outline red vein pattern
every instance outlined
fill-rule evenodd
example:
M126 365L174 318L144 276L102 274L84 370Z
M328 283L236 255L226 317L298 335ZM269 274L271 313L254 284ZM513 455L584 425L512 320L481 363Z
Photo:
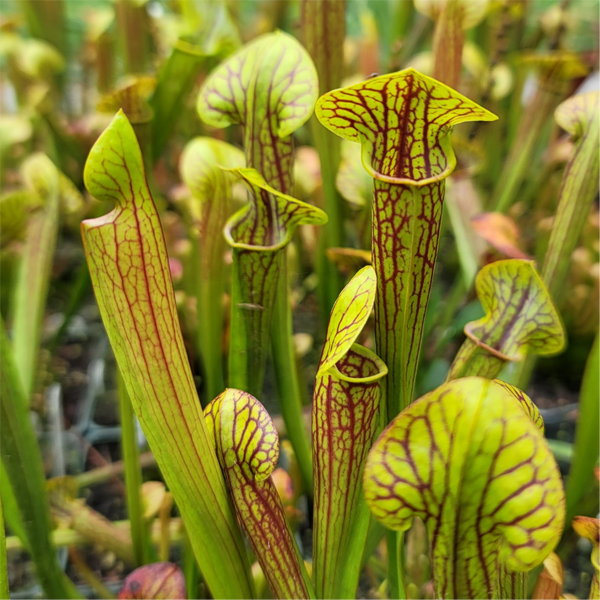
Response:
M116 208L105 216L82 222L82 235L96 297L110 341L138 418L161 470L186 523L198 561L208 585L215 597L252 597L252 585L249 579L248 560L239 529L230 508L226 487L204 420L181 334L170 275L166 248L158 214L146 182L141 153L132 128L121 110L92 149L84 173L86 188L99 200L116 202Z
M469 375L475 375L491 378L496 377L506 362L522 360L527 354L552 354L561 351L565 342L564 330L549 293L531 261L516 259L495 262L485 267L478 273L475 284L477 293L487 316L464 326L467 338L457 354L448 373L447 380Z
M247 184L251 191L249 203L229 220L225 229L225 238L234 250L232 296L232 350L230 354L230 384L254 394L261 393L264 376L266 354L269 347L269 332L279 277L285 255L285 248L291 239L297 226L301 224L323 224L327 219L325 213L319 209L280 192L269 186L259 173L253 169L234 169L235 173Z
M379 427L378 414L380 395L379 379L385 374L380 361L362 346L355 344L337 364L335 368L317 377L313 400L313 461L315 476L313 551L313 570L316 593L319 598L348 597L343 593L339 593L339 586L347 587L350 594L355 594L360 572L359 564L355 565L353 571L348 568L348 550L353 537L364 546L368 527L359 533L353 528L362 498L361 476L367 455ZM341 378L338 374L356 380L351 382ZM369 381L375 375L378 379ZM360 562L362 552L357 557Z
M314 487L313 566L315 590L319 598L336 598L355 597L360 571L360 563L368 529L368 510L362 497L361 478L366 457L378 428L378 412L380 396L380 379L387 373L387 369L380 359L366 348L354 343L370 315L375 299L376 281L373 269L369 266L359 271L341 293L333 307L317 377L313 400L313 462L315 477Z
M493 381L504 388L508 392L514 396L514 397L519 403L525 412L542 433L544 433L544 423L543 418L538 408L524 392L518 388L499 379L494 379Z
M518 401L501 385L481 378L469 377L450 382L418 400L400 414L379 437L368 456L364 480L366 500L374 515L389 528L406 531L415 515L426 522L430 538L435 592L438 598L493 598L498 591L499 565L511 571L526 571L541 563L559 540L564 523L564 494L560 473L545 438Z
M257 169L270 185L285 193L291 192L293 168L293 143L290 135L311 117L318 92L318 82L314 64L304 49L293 37L279 31L258 37L224 62L208 77L199 95L197 107L202 120L215 127L224 127L235 122L244 125L244 144L247 165Z
M302 559L287 523L284 508L271 477L279 456L279 445L277 431L267 411L253 396L240 390L228 389L209 404L204 412L223 470L228 482L236 511L266 578L274 598L314 598Z
M340 294L333 307L328 325L326 338L319 365L319 373L325 372L336 365L351 348L366 324L374 305L377 281L373 267L368 266L360 269Z
M226 230L229 243L234 246L234 257L232 301L232 336L230 348L230 385L258 395L262 390L269 333L279 273L283 265L284 250L299 220L292 214L300 210L299 205L308 206L295 200L292 204L283 202L292 188L293 164L293 141L290 135L310 118L318 92L317 75L310 56L294 38L282 32L264 35L251 42L216 68L206 80L198 98L197 107L201 120L215 127L224 127L235 122L244 127L244 145L247 166L256 169L260 184L247 171L242 176L249 181L252 190L248 207L237 213L230 222Z
M373 206L373 263L378 279L378 290L376 306L376 334L378 353L391 370L385 384L388 419L411 401L422 336L423 319L426 310L437 252L444 191L443 179L451 173L457 162L448 139L452 126L461 122L479 120L495 120L495 116L450 88L411 69L370 79L362 83L328 93L320 98L315 112L323 125L345 139L361 143L364 166L375 179L375 192Z

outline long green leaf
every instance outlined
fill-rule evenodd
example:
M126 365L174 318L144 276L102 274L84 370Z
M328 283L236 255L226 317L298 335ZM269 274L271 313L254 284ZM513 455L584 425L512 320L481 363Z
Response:
M450 133L453 126L461 122L496 120L495 116L450 88L411 69L370 79L362 83L328 93L320 98L315 112L323 125L345 139L361 143L364 168L374 177L375 195L373 205L373 265L377 274L378 290L375 312L377 350L390 371L385 384L387 411L384 421L393 417L412 400L425 316L437 252L444 191L444 180L455 167L456 159L450 143Z
M600 397L599 380L600 360L599 337L597 332L592 349L588 357L581 387L579 401L577 426L575 435L574 450L566 485L567 505L567 523L577 514L579 505L585 494L591 490L594 484L594 469L598 463L600 451L600 435L598 425L598 421L600 417Z
M204 412L207 424L224 473L228 481L236 511L264 573L274 598L314 598L314 593L301 556L288 525L282 503L271 477L279 456L279 443L276 429L267 411L253 396L240 390L228 389L208 405Z
M319 278L319 286L317 290L320 300L322 314L328 315L343 285L338 269L327 257L327 248L345 246L344 209L342 198L336 188L335 182L341 158L340 147L340 140L320 126L314 115L311 119L312 136L319 155L323 193L323 206L329 218L328 224L320 230L317 263L317 271ZM346 30L346 0L301 0L301 22L302 38L307 50L314 61L318 75L320 95L340 87L344 69L344 45Z
M29 400L34 388L37 363L39 353L44 313L59 225L59 197L60 173L49 158L42 154L34 154L25 161L22 168L23 177L28 187L36 192L40 198L43 208L31 215L27 228L26 239L21 261L15 290L13 326L14 356L20 375L25 395Z
M475 283L477 294L486 314L483 318L467 324L464 329L467 338L459 350L449 370L447 380L474 375L490 378L496 377L507 361L521 361L530 353L542 355L555 354L564 348L565 336L563 327L546 287L535 269L533 262L519 259L512 259L495 262L483 268L477 276Z
M555 301L560 302L560 292L570 264L570 260L588 216L591 205L598 193L598 184L600 152L600 92L590 92L570 98L560 105L555 112L555 118L558 124L574 138L575 150L566 167L559 196L559 203L542 270L542 277Z
M154 121L152 129L152 158L155 163L161 156L167 142L174 129L181 114L184 101L191 91L202 68L208 56L198 47L183 40L178 40L174 46L159 75L156 88L149 102L154 111Z
M361 477L366 457L379 426L378 415L380 396L379 380L387 373L387 368L375 354L355 342L370 315L375 300L376 284L375 272L371 266L359 271L341 293L332 310L326 340L317 374L313 403L313 457L315 476L313 551L313 572L316 592L319 598L355 598L361 562L369 526L369 513L363 498Z
M520 401L501 384L480 378L471 377L449 382L418 400L402 412L380 436L368 456L364 482L366 500L374 515L388 527L399 530L409 529L413 516L419 516L426 524L430 538L435 595L439 598L497 598L500 564L513 571L526 571L540 564L558 542L564 523L564 493L559 470L542 433Z
M45 488L45 474L43 468L43 461L34 429L30 417L28 400L25 395L10 343L5 331L3 321L0 321L0 432L2 462L17 500L26 537L27 545L33 559L40 584L49 598L76 598L80 597L74 585L66 576L60 567L55 549L51 539L52 528L48 500Z
M82 233L94 289L106 329L136 414L189 531L196 556L206 581L215 597L253 597L247 556L238 527L230 506L224 480L205 424L182 339L168 265L166 248L158 214L146 183L141 152L132 128L121 110L92 148L84 174L86 186L92 195L101 200L116 202L115 210L102 217L82 223Z

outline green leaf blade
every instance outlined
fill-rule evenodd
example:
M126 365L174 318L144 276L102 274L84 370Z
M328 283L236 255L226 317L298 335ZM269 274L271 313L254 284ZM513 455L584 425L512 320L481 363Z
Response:
M141 153L132 128L124 114L120 111L92 149L84 174L86 187L97 199L114 201L117 207L105 216L82 223L82 234L96 296L107 331L135 411L190 532L196 555L209 587L215 595L225 597L252 597L247 559L238 527L230 508L226 488L201 411L180 330L168 266L166 249L158 215L146 183Z
M22 169L26 184L41 200L42 208L31 215L28 222L24 249L19 268L14 300L15 308L13 322L14 356L28 403L34 390L37 363L39 354L46 300L51 276L52 266L58 235L59 223L60 179L62 175L46 155L39 153L31 156L24 162Z

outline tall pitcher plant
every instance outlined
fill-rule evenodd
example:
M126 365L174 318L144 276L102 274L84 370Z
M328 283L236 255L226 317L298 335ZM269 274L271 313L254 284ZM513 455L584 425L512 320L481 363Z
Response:
M437 253L445 186L444 182L457 164L450 140L453 125L470 121L493 121L498 117L447 86L412 69L402 71L369 79L361 83L325 94L317 101L316 114L323 125L344 139L361 144L363 166L374 179L374 197L372 213L372 260L377 276L378 286L375 307L377 351L390 370L384 384L386 403L382 407L382 420L385 424L412 401L424 322Z
M246 167L255 170L239 174L250 187L249 205L231 219L226 228L228 241L233 249L232 316L229 362L229 385L246 391L256 396L261 394L270 336L283 416L305 480L310 488L312 477L309 442L301 426L302 393L296 370L292 332L285 250L299 224L324 224L327 220L325 213L290 197L293 178L293 133L311 117L318 92L318 81L314 64L305 49L292 37L281 31L259 37L221 64L208 78L199 95L197 109L202 120L213 127L222 128L236 123L243 127Z

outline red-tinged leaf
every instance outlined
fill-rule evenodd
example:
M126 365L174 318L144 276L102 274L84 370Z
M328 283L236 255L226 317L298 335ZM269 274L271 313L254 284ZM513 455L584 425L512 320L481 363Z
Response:
M438 80L454 88L459 86L465 36L464 31L477 25L485 16L489 0L416 0L415 5L418 11L436 21L433 39L433 58L434 62L433 77Z
M350 282L341 293L334 305L329 323L326 340L318 370L313 400L313 462L315 475L313 553L313 570L316 594L320 598L355 598L361 562L368 531L369 513L363 499L361 477L366 457L379 426L378 415L380 392L379 380L387 374L387 368L375 354L355 342L371 313L375 298L376 280L373 267L364 267Z
M119 113L91 150L84 174L85 184L92 195L101 200L116 202L115 210L102 217L83 222L82 231L87 258L97 300L108 335L135 411L159 466L181 512L203 575L213 594L218 597L252 597L252 590L247 555L229 500L224 480L203 417L183 342L168 267L167 253L158 214L146 182L140 149L131 126L123 113Z
M267 411L253 396L240 390L228 389L209 404L204 412L223 472L227 478L236 511L266 578L274 598L308 598L314 595L302 558L287 523L283 505L271 477L279 456L279 443L276 429Z
M522 259L531 259L521 248L521 237L519 229L513 219L499 212L492 212L479 214L471 220L472 227L482 238L497 250L509 258Z
M373 265L377 274L378 288L376 307L376 334L378 353L391 370L386 381L387 414L392 417L412 400L416 370L421 343L424 319L436 257L444 191L444 180L456 166L456 159L450 143L450 133L453 125L466 121L495 120L495 116L450 88L411 69L369 79L364 82L325 94L317 103L316 114L323 125L343 138L361 144L363 165L374 179L375 191L373 206Z
M437 598L498 598L500 568L515 572L530 570L548 556L560 538L564 522L564 494L560 472L542 432L523 409L522 404L502 384L476 377L469 377L447 383L418 400L396 417L375 443L367 459L364 482L366 500L374 515L387 527L398 530L408 530L414 515L423 519L429 531L435 592Z
M230 385L258 395L261 391L269 342L269 334L279 275L284 257L284 249L290 241L296 228L302 224L320 225L328 220L326 214L319 209L280 192L271 187L255 169L232 169L247 184L251 191L248 205L236 213L227 223L224 236L234 250L232 292L232 308L230 360Z
M581 536L591 541L593 545L591 560L595 570L590 591L589 598L594 599L600 597L600 563L599 552L600 530L600 520L593 518L582 516L577 516L572 521L572 525L575 531Z
M507 361L522 361L529 353L545 355L559 352L566 342L562 324L546 288L531 261L513 259L495 262L483 268L479 273L475 282L477 294L486 313L485 317L467 324L464 330L467 337L450 368L447 380L473 375L495 378Z
M537 600L557 600L562 598L562 591L564 575L563 566L561 560L555 553L551 553L543 562L543 570L539 575L532 594L532 599Z
M159 600L183 600L187 599L185 579L182 570L173 563L165 562L145 565L135 570L127 576L118 594L120 600L128 599Z

